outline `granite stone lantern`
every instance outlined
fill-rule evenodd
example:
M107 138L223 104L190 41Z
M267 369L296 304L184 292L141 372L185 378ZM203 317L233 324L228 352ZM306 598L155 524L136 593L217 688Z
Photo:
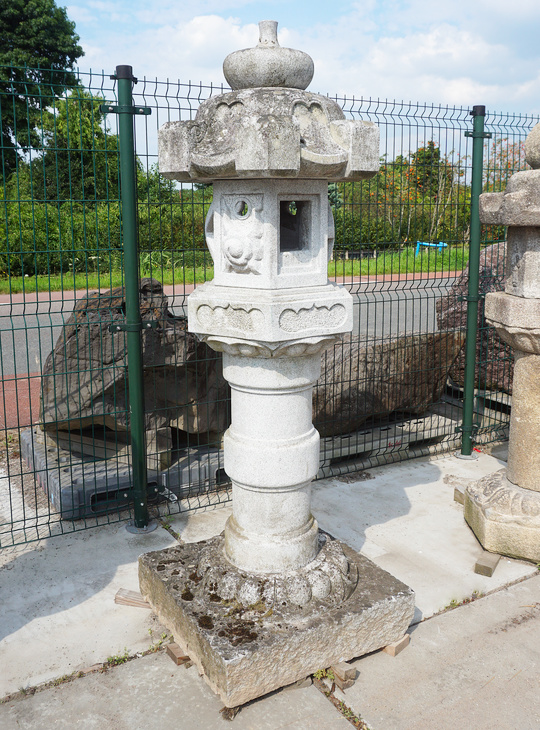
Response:
M328 200L328 181L369 179L379 167L379 130L373 123L347 120L337 102L305 90L313 75L313 62L307 54L278 46L275 21L262 21L258 46L231 54L224 62L224 73L233 91L211 98L201 104L194 121L166 123L159 133L159 172L171 180L213 182L213 201L206 220L206 240L214 262L214 280L197 287L188 300L188 328L212 348L223 353L223 372L231 387L231 425L224 437L225 470L232 481L233 512L221 537L140 557L140 589L227 706L236 706L331 664L370 652L402 637L414 612L414 595L409 588L318 528L310 507L310 485L319 468L319 435L312 423L312 389L320 374L321 353L352 329L352 298L346 289L328 281L327 268L334 237L333 216Z
M487 321L494 326L501 339L513 347L515 358L507 467L468 486L465 495L465 518L484 548L490 551L536 562L540 562L540 123L530 133L525 144L526 161L534 169L516 173L511 177L505 192L480 195L480 220L487 225L507 225L507 253L505 291L486 294L485 312Z

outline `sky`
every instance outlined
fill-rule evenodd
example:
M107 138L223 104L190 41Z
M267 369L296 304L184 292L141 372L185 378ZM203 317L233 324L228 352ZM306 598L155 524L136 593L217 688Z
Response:
M259 20L278 20L279 44L308 52L315 62L315 74L309 90L325 94L422 102L454 106L485 105L489 111L540 114L540 0L366 0L362 2L303 0L271 0L264 3L248 0L79 0L67 6L68 17L75 22L85 54L78 63L80 69L113 73L115 65L131 64L137 77L223 84L222 61L229 52L257 45Z

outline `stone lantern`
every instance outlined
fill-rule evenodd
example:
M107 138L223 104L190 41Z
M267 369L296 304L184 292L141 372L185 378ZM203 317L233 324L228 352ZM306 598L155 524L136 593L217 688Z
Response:
M468 486L465 495L465 518L484 548L493 552L539 562L540 558L540 123L530 133L525 144L526 160L533 170L517 172L511 177L505 192L480 195L480 219L484 224L508 226L505 291L486 294L485 313L487 321L495 327L501 339L513 347L515 356L507 468L490 475Z
M224 73L233 91L209 99L200 106L194 121L166 123L159 133L159 172L171 180L213 182L213 201L206 220L206 240L214 262L214 280L197 287L188 300L188 328L212 348L223 353L223 372L231 387L231 425L224 437L224 467L233 484L233 512L221 537L140 557L141 590L228 707L238 705L335 662L364 654L402 637L415 611L412 590L319 529L310 509L310 485L319 468L319 435L312 423L312 389L320 374L321 353L352 330L352 298L346 289L328 281L327 268L333 245L334 225L328 198L328 181L369 179L379 166L379 130L373 123L346 120L340 107L331 99L305 91L313 75L313 62L307 54L278 46L275 21L260 22L260 40L256 48L235 52L224 61Z

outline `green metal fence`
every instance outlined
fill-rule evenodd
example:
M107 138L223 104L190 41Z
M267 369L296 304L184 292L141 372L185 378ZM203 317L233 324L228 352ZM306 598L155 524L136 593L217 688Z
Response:
M212 277L212 261L204 241L204 220L212 199L212 186L175 185L160 178L157 167L157 129L166 121L193 118L200 102L224 88L144 79L133 85L128 75L79 74L77 86L58 76L35 84L31 69L3 69L0 96L2 123L2 199L0 203L0 547L111 522L133 519L136 529L146 527L149 517L214 505L230 499L220 443L229 420L229 392L221 373L221 358L187 332L184 305L194 285ZM381 170L371 181L329 185L337 239L328 275L350 289L355 301L354 333L323 358L323 373L314 397L314 419L321 433L321 477L460 446L464 395L464 332L471 295L466 275L469 256L472 170L473 121L468 109L338 97L347 116L376 122L381 130ZM478 328L468 397L470 447L506 437L509 420L512 354L483 320L483 294L503 286L505 229L491 227L480 229ZM483 143L484 163L480 176L482 190L502 190L513 171L524 168L523 141L537 118L487 113L484 127L493 137ZM129 149L130 128L136 156Z

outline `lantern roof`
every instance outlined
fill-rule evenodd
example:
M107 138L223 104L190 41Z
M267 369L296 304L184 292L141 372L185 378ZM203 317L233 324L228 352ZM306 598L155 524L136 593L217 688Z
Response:
M379 165L379 131L377 126L369 122L347 120L339 104L330 98L305 90L313 77L313 61L307 53L279 46L276 21L263 21L259 24L260 36L258 46L229 54L224 62L224 74L233 91L210 98L201 104L194 120L167 123L159 131L160 173L169 179L208 182L219 179L252 178L295 178L341 180L357 180L370 177L377 172Z

